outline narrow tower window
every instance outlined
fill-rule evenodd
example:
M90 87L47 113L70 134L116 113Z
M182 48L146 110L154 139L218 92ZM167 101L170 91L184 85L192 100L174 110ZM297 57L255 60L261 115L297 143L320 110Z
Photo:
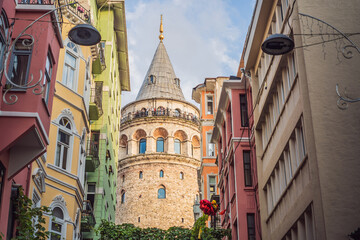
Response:
M146 140L147 139L143 138L141 140L140 138L139 147L139 153L141 154L145 153L146 149Z
M143 172L141 170L139 173L139 179L142 179L143 177Z
M175 139L174 144L174 149L176 154L181 154L181 143L179 139Z
M163 178L164 176L164 171L162 170L160 170L160 175L159 173L160 178Z
M165 187L162 186L162 187L158 189L158 199L165 199L166 197L166 192Z

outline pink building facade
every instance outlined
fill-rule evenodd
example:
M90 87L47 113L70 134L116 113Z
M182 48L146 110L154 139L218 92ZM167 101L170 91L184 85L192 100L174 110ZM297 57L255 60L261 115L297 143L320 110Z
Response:
M6 239L10 239L14 232L13 203L11 196L12 188L17 185L21 185L27 195L31 174L30 163L45 153L49 141L48 137L56 77L57 61L62 42L60 32L60 25L56 22L60 19L56 12L49 14L26 31L14 44L14 49L5 63L4 54L8 51L5 46L10 38L11 43L31 22L47 12L54 9L55 5L49 1L0 1L1 17L0 22L1 68L5 67L1 75L0 96L0 220L0 231ZM5 78L6 72L13 83L22 86L28 86L40 83L32 88L26 88L13 85Z
M232 229L232 239L260 239L261 232L260 227L257 181L255 143L253 133L252 102L251 93L251 87L248 79L244 78L230 77L230 80L224 81L222 89L219 98L219 102L212 139L212 142L217 143L219 175L220 202L221 210L226 210L224 215L221 218L221 225L223 228Z

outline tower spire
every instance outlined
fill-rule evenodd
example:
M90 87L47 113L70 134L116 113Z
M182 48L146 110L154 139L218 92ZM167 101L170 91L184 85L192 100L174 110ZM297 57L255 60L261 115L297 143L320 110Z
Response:
M164 37L162 33L163 33L163 26L162 19L162 15L161 13L161 18L160 29L160 33L159 38L161 42L163 42L161 41L165 38Z

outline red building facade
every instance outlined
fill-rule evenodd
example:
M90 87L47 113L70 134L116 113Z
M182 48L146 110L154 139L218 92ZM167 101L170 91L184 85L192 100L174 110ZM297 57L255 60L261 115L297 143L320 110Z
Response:
M230 80L224 81L223 85L219 98L219 103L214 126L212 141L217 144L218 156L219 177L220 201L221 210L226 210L224 215L221 218L221 224L223 228L232 228L232 239L260 239L261 231L260 229L256 163L255 144L253 130L251 87L247 78L230 77Z
M48 137L56 77L57 62L59 51L62 46L61 33L59 22L61 17L56 11L46 16L32 26L14 42L19 34L33 21L42 15L56 8L53 1L0 1L1 14L0 27L0 35L1 55L0 64L2 69L0 91L0 213L0 232L9 240L13 233L14 222L12 215L13 208L11 198L12 188L17 185L22 185L26 195L28 192L28 187L31 174L30 163L45 153L49 141ZM10 43L14 43L12 50L7 48ZM8 59L4 56L8 52Z

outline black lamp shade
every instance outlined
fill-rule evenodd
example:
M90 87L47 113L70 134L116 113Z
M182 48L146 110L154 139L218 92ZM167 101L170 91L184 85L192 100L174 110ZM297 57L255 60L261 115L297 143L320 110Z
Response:
M100 42L101 40L101 36L97 29L94 27L88 24L79 24L71 29L68 34L69 39L73 42L79 45L88 46L94 45Z
M270 55L282 55L287 53L293 50L294 46L294 44L293 40L289 37L285 35L281 34L273 34L268 37L263 43L261 47L264 52Z

